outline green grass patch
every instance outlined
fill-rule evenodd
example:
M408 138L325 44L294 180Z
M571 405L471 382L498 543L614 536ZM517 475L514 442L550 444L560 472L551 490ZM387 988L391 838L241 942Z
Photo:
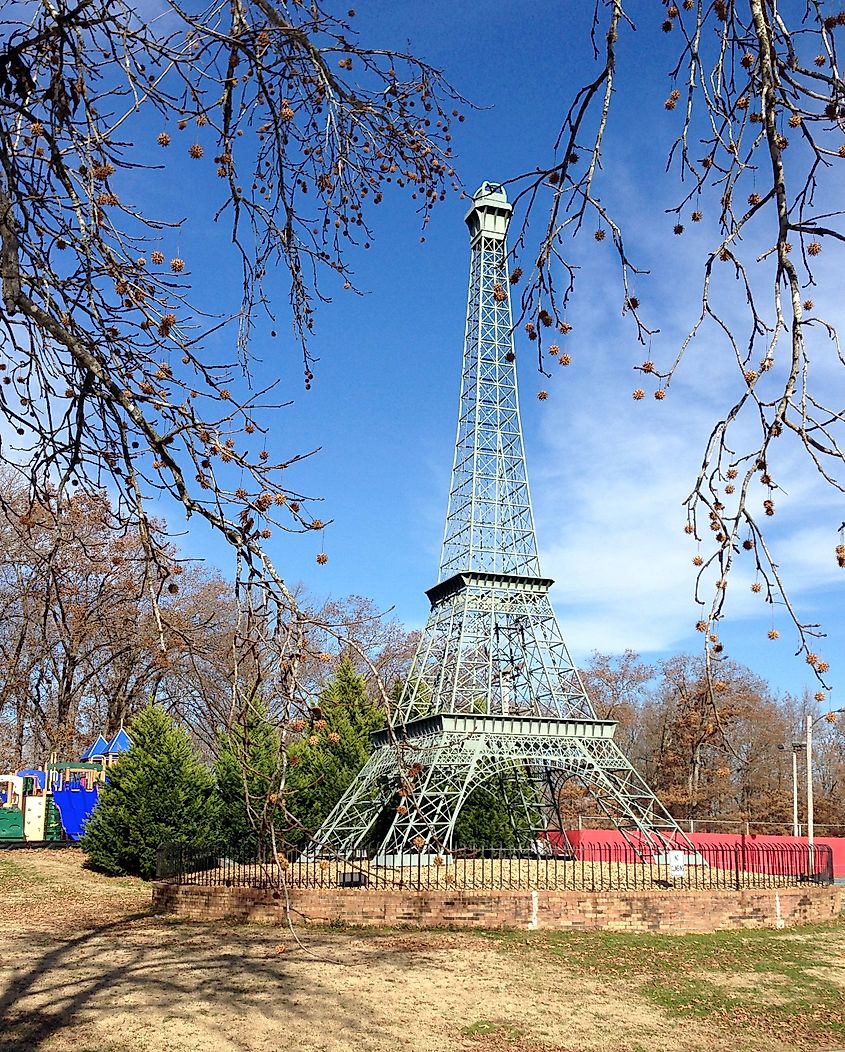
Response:
M47 879L32 862L27 863L24 850L16 852L4 851L0 853L0 884L17 883L23 882L35 884L44 884Z
M510 1024L489 1020L479 1020L461 1029L462 1035L469 1037L482 1037L495 1036L512 1041L517 1041L524 1036L524 1031Z
M826 1043L845 1046L845 989L824 976L826 969L840 967L845 982L845 924L838 922L779 931L765 929L724 931L703 935L634 934L605 932L541 932L527 939L524 933L489 933L501 942L506 952L522 952L527 944L567 969L602 980L619 981L676 1019L696 1019L733 1029L750 1030L811 1047Z

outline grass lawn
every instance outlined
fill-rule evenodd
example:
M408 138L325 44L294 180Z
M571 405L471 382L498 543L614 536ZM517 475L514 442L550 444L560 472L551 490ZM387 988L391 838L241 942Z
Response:
M423 1052L496 1052L507 1049L549 1052L636 1052L714 1050L729 1052L796 1052L845 1049L845 923L776 931L742 931L690 936L571 932L438 932L284 928L192 924L149 916L150 886L129 878L108 878L83 870L81 854L73 850L0 852L0 1050L60 1052L261 1052L289 1048L304 1052L419 1050Z

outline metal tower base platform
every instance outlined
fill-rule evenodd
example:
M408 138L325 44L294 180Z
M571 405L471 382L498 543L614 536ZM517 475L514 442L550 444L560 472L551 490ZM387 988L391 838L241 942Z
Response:
M403 727L388 728L373 735L377 748L318 833L310 849L315 852L345 855L362 850L374 851L377 859L399 858L410 852L444 852L451 849L456 819L472 791L509 773L538 790L529 798L512 801L516 809L535 814L535 833L562 827L560 816L553 813L563 783L573 777L586 786L615 826L639 831L649 842L662 843L661 829L672 833L678 829L613 740L615 721L531 716L439 713L411 721Z

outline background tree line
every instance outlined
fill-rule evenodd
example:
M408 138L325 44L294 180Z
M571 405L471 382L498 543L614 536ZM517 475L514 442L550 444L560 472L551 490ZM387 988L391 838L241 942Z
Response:
M56 495L36 506L6 478L6 508L0 516L0 764L3 769L73 758L99 733L110 734L153 703L176 720L206 767L214 765L228 800L245 795L250 806L222 823L223 835L242 841L250 829L277 829L286 843L302 841L324 818L369 753L369 732L383 723L407 670L417 638L361 596L315 604L303 595L299 604L314 609L300 659L299 692L286 720L277 719L279 680L262 677L236 645L238 608L228 583L169 546L165 582L153 599L144 548L137 535L114 517L106 495ZM812 696L779 695L747 668L723 659L711 685L700 657L681 655L652 665L630 652L618 657L595 654L582 673L600 717L618 720L618 740L676 818L724 829L726 823L750 823L756 830L789 831L792 816L791 742L800 740L805 713L821 714L827 706ZM816 818L820 826L841 831L845 786L845 738L836 723L822 722L815 738ZM505 844L514 833L500 792L491 788L476 794L458 832L466 842L489 838ZM563 790L562 813L571 824L598 814L587 788L570 781ZM232 705L232 681L239 676L249 705Z
M308 633L301 633L296 696L279 699L279 677L262 676L259 658L238 644L238 603L229 581L179 552L172 543L163 547L168 563L151 574L139 532L119 520L105 494L53 494L49 500L33 505L22 488L10 476L0 479L6 498L0 510L0 769L78 758L81 749L100 733L110 735L153 701L185 727L205 760L217 755L220 734L245 721L242 704L233 705L233 683L237 680L274 720L282 700L294 720L330 679L345 655L361 670L376 697L375 679L390 684L401 678L417 637L378 611L370 599L355 596L318 603L300 594L299 604L308 611Z

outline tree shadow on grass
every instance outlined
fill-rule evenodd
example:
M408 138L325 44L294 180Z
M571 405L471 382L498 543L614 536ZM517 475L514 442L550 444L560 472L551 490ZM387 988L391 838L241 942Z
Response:
M368 1036L366 997L356 990L376 961L389 982L403 983L403 971L421 964L419 951L407 953L361 941L353 934L298 931L304 942L300 947L283 926L210 925L159 919L145 911L77 933L24 932L0 936L0 1050L32 1052L48 1048L98 1049L102 1052L130 1052L135 1049L190 1048L196 1051L265 1048L250 1030L249 1020L260 1020L268 1039L274 1032L280 1045L296 1044L296 1034L331 1034L333 1048L383 1048L395 1023L397 1046L408 1036L401 1018L383 1018L379 1035Z

